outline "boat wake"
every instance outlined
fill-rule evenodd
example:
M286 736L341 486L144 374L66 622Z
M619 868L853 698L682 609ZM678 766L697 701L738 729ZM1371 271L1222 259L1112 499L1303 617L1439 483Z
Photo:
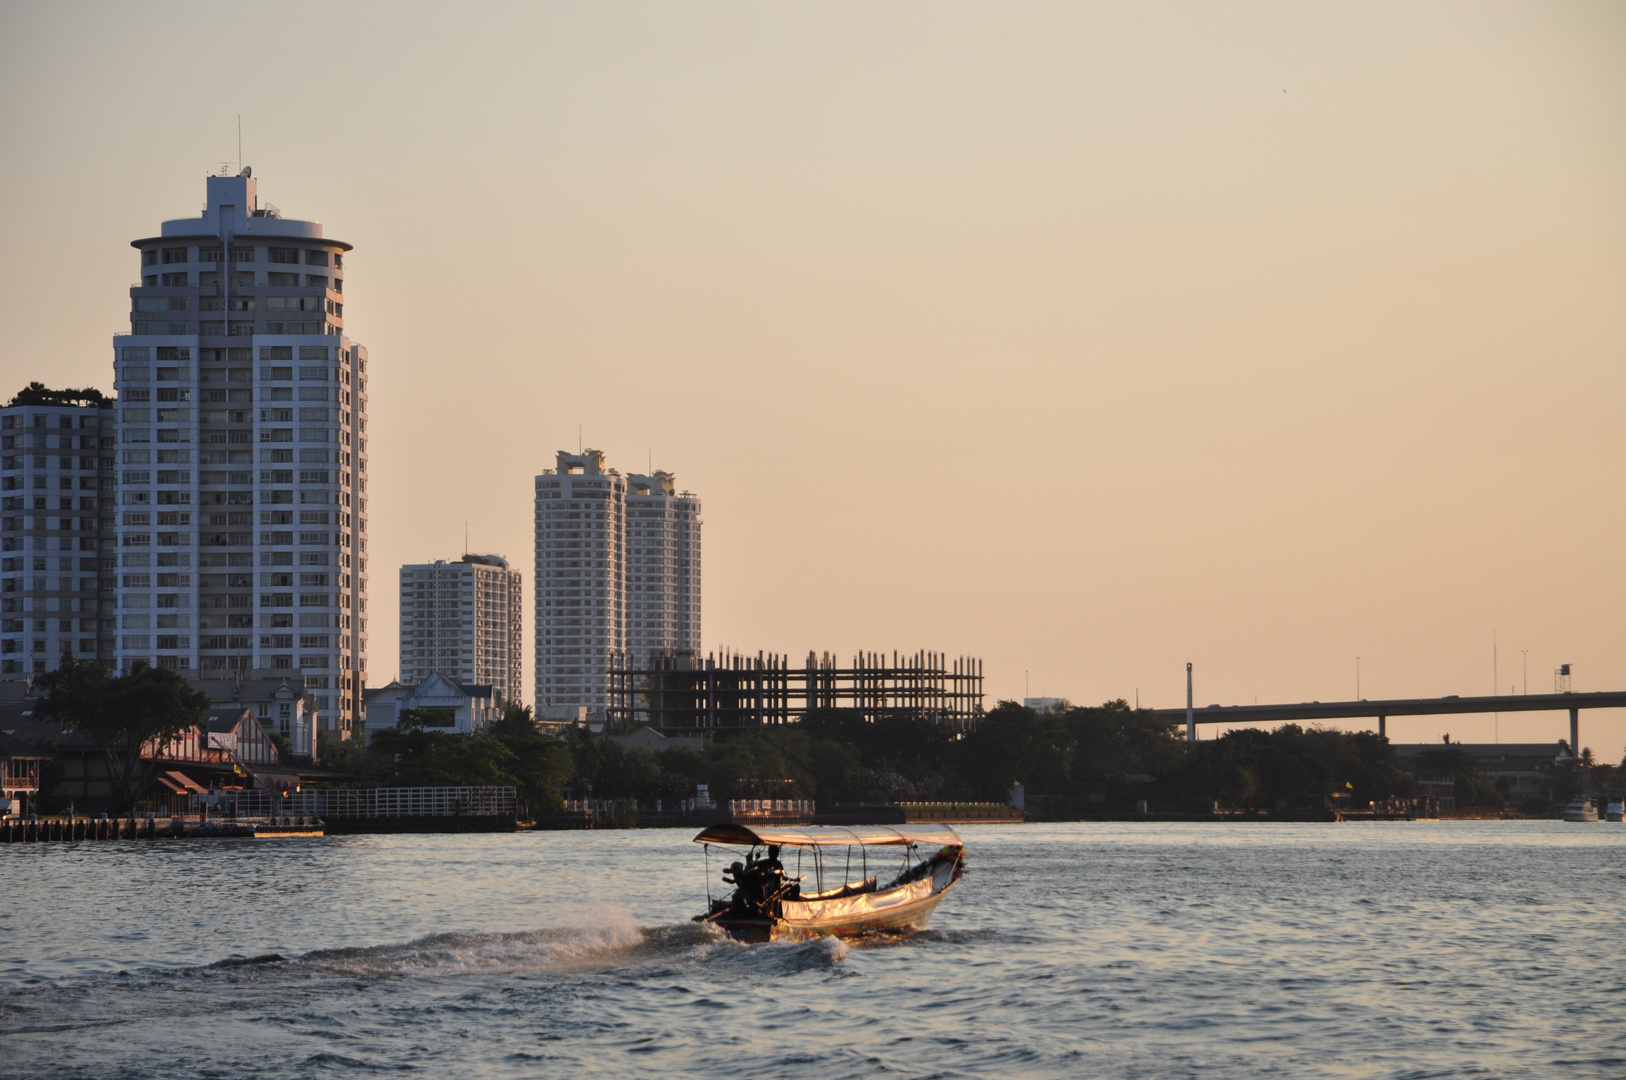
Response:
M732 980L775 977L836 968L860 942L851 944L832 938L813 938L747 946L732 940L713 927L689 923L661 926L638 926L629 916L591 924L499 933L442 932L406 942L319 950L297 955L275 953L229 956L207 964L183 967L151 967L111 974L34 981L0 995L0 1016L43 998L71 996L98 986L134 991L201 990L209 986L244 991L293 982L308 984L334 980L370 982L403 979L452 979L463 976L604 975L634 979L722 975Z

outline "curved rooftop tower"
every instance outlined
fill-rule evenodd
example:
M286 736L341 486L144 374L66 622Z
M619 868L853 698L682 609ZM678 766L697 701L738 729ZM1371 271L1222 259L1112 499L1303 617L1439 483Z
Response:
M157 235L135 240L141 281L131 288L131 331L114 335L115 385L118 392L117 663L123 669L139 658L204 680L301 674L328 730L345 735L357 721L366 668L366 442L367 355L345 332L343 284L349 244L326 237L321 223L289 219L258 199L256 182L246 168L237 176L209 176L202 215L163 222Z

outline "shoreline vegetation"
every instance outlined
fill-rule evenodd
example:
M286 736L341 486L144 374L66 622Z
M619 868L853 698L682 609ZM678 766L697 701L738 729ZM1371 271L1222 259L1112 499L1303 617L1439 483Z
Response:
M845 806L926 802L1007 802L1014 784L1022 784L1028 819L1060 821L1141 812L1156 814L1267 813L1307 797L1332 798L1357 808L1415 798L1420 787L1386 738L1373 733L1282 725L1274 730L1236 729L1215 740L1187 743L1178 724L1118 700L1094 707L1072 707L1041 713L1010 701L998 703L971 732L958 733L909 712L868 720L852 710L816 711L797 724L726 733L707 740L702 750L625 748L612 737L577 728L555 737L538 733L529 708L513 707L485 734L462 736L436 730L408 711L397 728L377 731L365 747L355 743L323 745L322 765L355 786L512 785L518 790L521 819L557 813L568 798L623 803L634 821L637 809L673 808L706 784L712 799L801 799L818 801L821 812ZM1551 785L1520 800L1480 775L1468 750L1446 743L1418 757L1417 773L1454 780L1456 817L1550 816L1583 786L1577 770L1555 772ZM1592 780L1607 786L1621 782L1620 767L1593 766Z
M1003 700L965 732L907 710L868 719L856 710L816 710L797 723L710 733L701 745L651 750L576 726L557 736L542 733L528 707L510 706L488 731L470 735L451 733L435 710L403 710L395 727L374 730L367 741L322 742L317 763L280 753L311 787L343 788L504 786L516 788L518 819L533 821L561 813L568 799L616 806L612 819L635 824L639 813L672 812L706 788L710 800L812 800L823 815L849 808L937 803L1007 804L1018 786L1027 819L1059 821L1121 816L1254 816L1286 810L1316 813L1333 808L1394 814L1420 795L1450 790L1458 816L1551 816L1582 789L1613 791L1626 782L1626 767L1594 762L1590 749L1560 761L1535 790L1512 791L1506 778L1484 778L1470 749L1450 742L1401 758L1395 746L1378 734L1284 724L1272 730L1235 729L1217 739L1188 743L1178 722L1118 700L1091 707L1064 705L1041 712ZM107 760L115 813L141 807L159 764L142 750L198 725L210 704L173 672L140 666L118 677L65 655L60 669L41 677L39 714L91 734ZM56 809L48 793L40 809Z

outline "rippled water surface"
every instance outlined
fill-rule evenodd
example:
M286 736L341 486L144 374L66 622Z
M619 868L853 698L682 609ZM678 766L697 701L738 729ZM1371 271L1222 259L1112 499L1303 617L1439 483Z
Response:
M292 1076L421 1073L434 1076L933 1076L1251 1077L1626 1076L1626 827L1548 822L1305 825L1072 825L962 828L972 868L924 932L902 940L735 945L687 921L704 906L702 854L683 831L0 846L0 1076Z

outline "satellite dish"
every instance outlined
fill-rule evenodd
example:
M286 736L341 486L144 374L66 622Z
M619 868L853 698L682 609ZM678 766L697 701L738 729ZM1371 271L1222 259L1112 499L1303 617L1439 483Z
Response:
M238 175L243 178L252 178L252 170L250 166L244 166Z

